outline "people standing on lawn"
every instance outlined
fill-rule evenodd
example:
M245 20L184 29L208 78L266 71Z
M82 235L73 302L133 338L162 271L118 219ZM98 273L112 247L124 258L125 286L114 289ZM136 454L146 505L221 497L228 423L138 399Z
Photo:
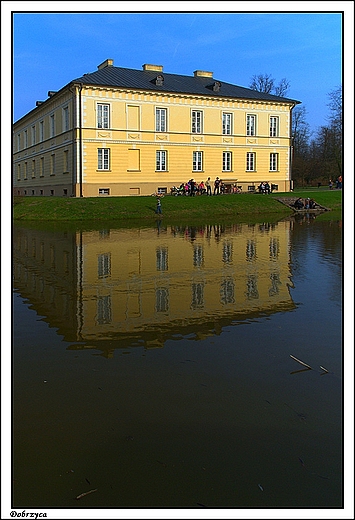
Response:
M213 195L218 195L219 193L220 180L218 176L217 176L214 182L214 190Z
M205 183L206 190L206 194L212 196L211 181L210 177L209 176Z

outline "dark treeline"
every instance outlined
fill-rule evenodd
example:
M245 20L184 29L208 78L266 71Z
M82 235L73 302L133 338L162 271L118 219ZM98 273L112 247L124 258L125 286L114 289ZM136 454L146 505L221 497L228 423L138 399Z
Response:
M327 105L329 109L329 114L327 120L327 124L320 126L315 132L311 133L309 125L306 119L307 112L305 107L300 106L296 106L293 111L292 131L293 141L293 172L292 176L296 186L315 186L319 183L328 185L330 180L335 183L339 176L343 177L342 140L342 90L339 86L328 94L329 102Z
M327 105L329 110L326 123L312 133L307 118L306 106L298 105L293 109L292 129L293 145L293 160L292 177L296 187L324 185L328 185L331 179L334 186L339 176L343 177L343 118L342 90L340 86L329 92ZM277 84L270 74L260 74L252 77L249 87L258 91L286 97L290 86L289 82L285 77Z

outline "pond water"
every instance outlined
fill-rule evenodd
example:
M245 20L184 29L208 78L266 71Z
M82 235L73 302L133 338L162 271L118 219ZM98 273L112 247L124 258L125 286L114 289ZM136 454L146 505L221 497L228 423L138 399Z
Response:
M165 227L162 221L152 228L122 229L98 224L88 229L22 225L13 226L14 292L13 315L13 508L328 508L343 508L342 411L342 229L340 221L323 221L305 216L300 220L290 219L274 223Z

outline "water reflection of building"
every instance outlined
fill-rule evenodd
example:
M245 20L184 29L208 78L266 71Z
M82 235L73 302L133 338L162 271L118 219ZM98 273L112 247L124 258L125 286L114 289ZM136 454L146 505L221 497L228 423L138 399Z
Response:
M110 351L114 348L136 344L151 346L162 346L167 338L192 332L198 337L218 332L223 325L271 313L289 310L294 307L289 291L290 276L289 257L289 222L275 224L220 226L204 226L199 228L171 227L167 229L101 229L93 231L51 232L16 226L14 230L14 286L51 325L57 328L67 341L80 342Z

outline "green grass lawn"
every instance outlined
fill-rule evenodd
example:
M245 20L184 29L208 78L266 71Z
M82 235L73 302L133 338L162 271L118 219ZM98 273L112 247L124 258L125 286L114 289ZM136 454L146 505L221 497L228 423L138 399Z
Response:
M123 223L129 221L138 220L148 223L161 217L166 222L188 221L193 223L235 218L248 221L252 219L256 221L267 218L277 220L292 213L286 206L277 201L277 197L295 196L312 197L321 205L333 210L341 210L342 199L340 190L316 190L296 190L291 193L275 193L271 195L252 194L248 193L242 194L211 196L197 196L193 197L165 195L162 199L162 217L156 215L156 198L151 196L108 197L86 198L32 197L15 197L13 205L13 220L30 221L119 221Z

